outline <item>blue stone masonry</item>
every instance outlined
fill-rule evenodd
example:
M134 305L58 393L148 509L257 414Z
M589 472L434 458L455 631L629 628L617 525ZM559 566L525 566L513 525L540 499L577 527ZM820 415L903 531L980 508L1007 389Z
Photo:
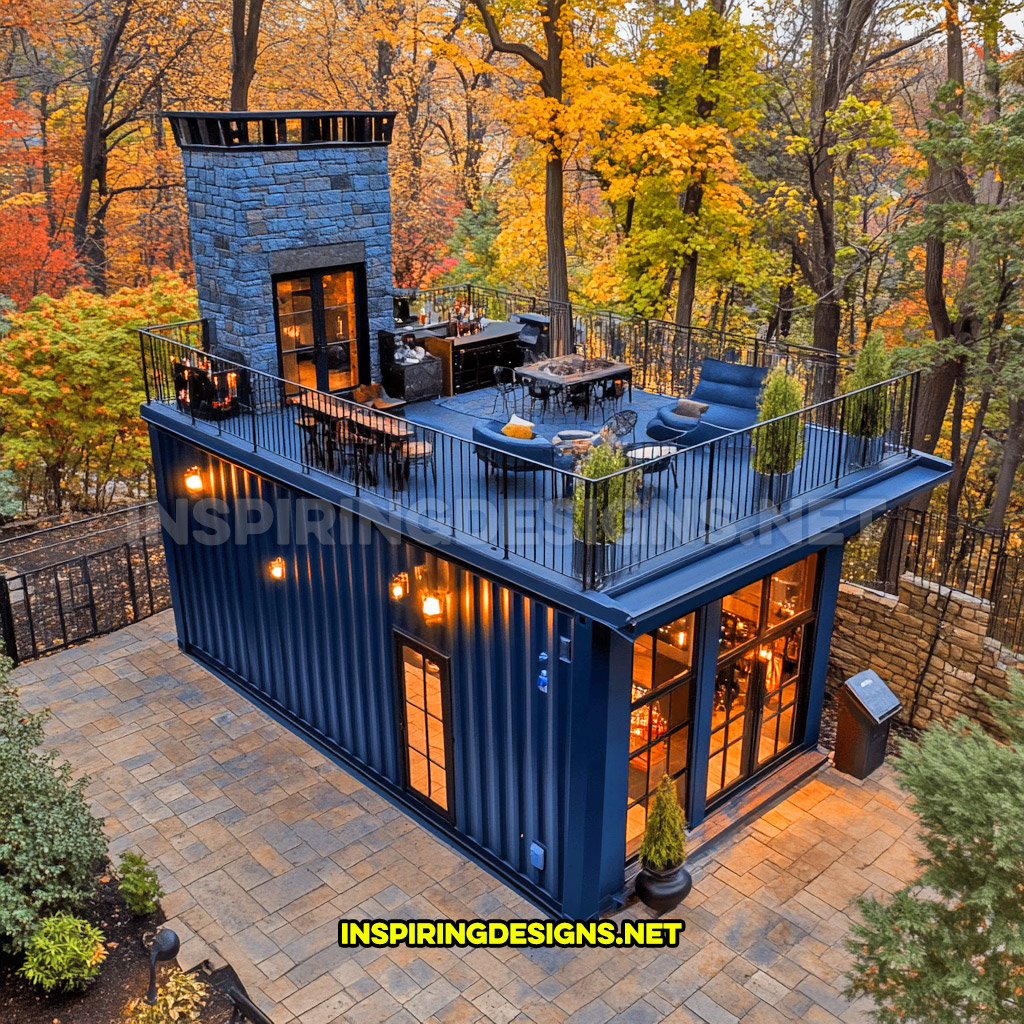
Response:
M228 357L239 355L253 368L275 374L279 372L270 275L353 263L366 264L371 374L379 380L376 334L392 326L392 274L390 186L386 147L324 147L314 146L283 149L231 149L183 150L183 158L200 313L216 325L216 351Z

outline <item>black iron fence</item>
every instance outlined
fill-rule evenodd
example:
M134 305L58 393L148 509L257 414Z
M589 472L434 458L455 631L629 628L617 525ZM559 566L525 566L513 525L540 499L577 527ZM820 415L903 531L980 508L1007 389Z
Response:
M968 594L991 604L988 634L1015 652L1024 653L1024 556L1012 549L1009 531L993 531L959 518L951 518L927 511L898 509L877 521L848 543L843 570L845 580L889 593L897 594L900 575L908 573L937 585Z
M675 395L688 395L696 385L704 357L742 364L773 367L781 365L803 381L807 405L831 398L848 369L846 358L809 347L779 342L767 343L760 336L698 327L682 327L670 321L639 317L470 284L429 289L398 289L396 293L408 299L412 314L442 315L458 306L471 307L494 320L507 320L513 316L532 313L550 317L552 355L576 351L588 357L604 357L627 362L634 367L634 381L643 389Z
M343 479L356 494L369 493L408 516L421 517L431 529L481 543L507 557L519 557L595 589L621 575L654 572L690 545L710 543L757 517L772 516L794 499L840 487L849 477L888 458L909 453L917 375L912 374L810 406L788 416L690 446L596 479L557 463L549 444L544 455L513 455L477 436L460 436L362 406L341 395L328 395L212 355L185 342L203 336L201 322L139 331L148 402L174 408L203 434L225 437L244 451L267 452L308 472L322 472ZM854 436L851 407L879 409L877 435L869 438ZM208 399L198 400L187 379L201 376ZM645 501L633 500L641 482L646 482Z
M171 605L157 503L153 502L25 534L0 543L0 632L6 653L16 664L129 625Z

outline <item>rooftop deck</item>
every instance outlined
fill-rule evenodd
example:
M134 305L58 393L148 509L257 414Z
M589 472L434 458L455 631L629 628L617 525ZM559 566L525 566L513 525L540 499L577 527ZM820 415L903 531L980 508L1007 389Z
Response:
M436 544L458 545L465 558L482 551L532 575L541 574L585 590L629 588L749 534L900 471L914 455L909 444L917 377L909 375L875 386L887 410L885 434L866 446L843 429L849 395L810 406L786 420L803 440L803 454L790 478L758 476L750 466L756 428L732 433L646 465L596 480L581 476L571 457L556 456L550 465L517 459L501 468L502 451L473 440L473 427L505 414L493 389L408 405L401 415L372 412L372 427L383 440L378 446L340 452L327 461L296 423L304 400L315 404L319 394L210 355L185 341L197 340L199 325L177 325L140 332L148 399L146 417L239 464L263 470L272 465L303 474L310 490L343 505L349 500L406 532L414 531ZM175 362L207 367L211 375L239 373L239 408L220 418L204 418L175 394L173 367ZM597 506L601 497L630 491L643 473L637 502L627 509L615 542L602 544L592 516L580 514ZM654 412L673 398L636 388L619 406L637 411L636 441L645 440L644 429ZM547 439L564 427L599 429L608 409L583 421L552 411L535 429ZM366 408L341 398L333 398L332 420L366 418ZM386 443L390 433L402 440L397 446Z

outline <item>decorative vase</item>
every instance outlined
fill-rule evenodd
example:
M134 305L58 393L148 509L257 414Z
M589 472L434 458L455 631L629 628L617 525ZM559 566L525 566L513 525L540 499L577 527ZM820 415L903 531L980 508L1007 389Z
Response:
M635 893L646 905L659 914L663 914L673 909L686 898L692 887L692 877L683 864L662 870L653 869L644 864L635 880Z

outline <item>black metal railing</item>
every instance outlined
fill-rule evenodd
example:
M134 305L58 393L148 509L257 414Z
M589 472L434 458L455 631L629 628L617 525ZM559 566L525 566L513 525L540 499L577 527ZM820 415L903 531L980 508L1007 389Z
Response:
M201 321L140 331L147 401L173 407L205 432L225 436L247 451L269 453L306 471L340 477L355 495L368 494L427 523L432 530L485 546L507 558L520 558L595 589L626 573L653 572L691 547L719 541L755 517L773 516L792 500L837 488L852 475L897 455L909 455L917 375L911 374L759 424L596 479L471 439L422 425L383 411L371 411L343 396L329 396L211 354L185 340L203 337ZM300 430L296 420L324 413L324 403L331 405L319 426L334 431L342 420L377 440L360 437L317 445L315 430ZM227 381L230 394L201 408L181 382L190 367L200 371L216 396ZM858 438L850 430L849 402L884 410L874 417L881 434ZM794 445L791 472L783 459L768 466L756 448L779 443ZM622 504L610 525L602 510ZM646 485L634 501L637 482Z
M159 509L155 501L141 505L25 534L0 544L0 634L7 655L17 664L129 625L170 606L170 594L160 528Z
M166 113L176 142L183 149L249 149L288 148L307 145L326 146L390 145L396 111L272 111L226 112L184 111Z
M950 517L925 510L898 509L878 520L847 544L843 568L843 580L887 593L898 594L900 576L907 573L936 585L972 596L990 604L988 635L1018 653L1024 652L1024 556L1014 548L1009 530L994 531L961 518Z
M516 315L535 313L551 318L551 354L564 354L575 351L589 357L603 357L627 362L634 367L634 381L643 389L675 395L690 394L698 381L702 360L712 358L744 365L772 367L780 365L802 380L807 405L832 397L848 370L848 360L836 354L808 347L780 342L768 345L760 336L700 327L682 327L670 321L635 316L471 284L461 284L429 289L396 289L396 293L409 300L411 312L441 314L459 304L477 309L490 319L507 320Z

